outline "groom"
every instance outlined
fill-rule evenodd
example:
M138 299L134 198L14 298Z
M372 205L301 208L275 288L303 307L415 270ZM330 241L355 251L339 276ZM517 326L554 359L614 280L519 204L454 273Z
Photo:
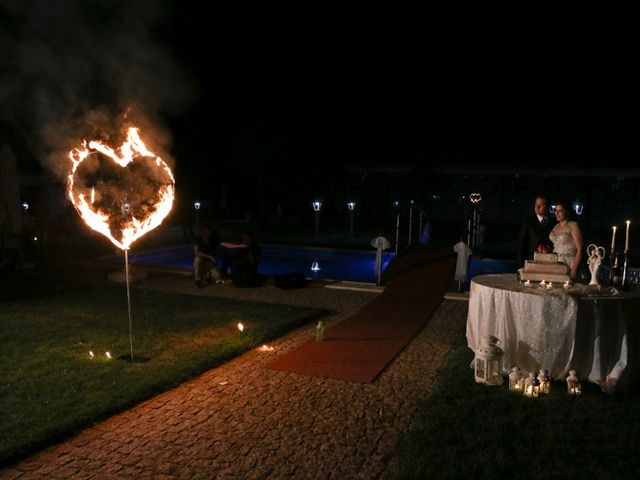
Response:
M519 232L517 248L517 259L518 267L523 267L526 259L532 259L536 248L540 243L551 246L549 234L555 225L556 221L549 216L548 200L546 196L539 194L535 197L534 206L534 214L523 221Z

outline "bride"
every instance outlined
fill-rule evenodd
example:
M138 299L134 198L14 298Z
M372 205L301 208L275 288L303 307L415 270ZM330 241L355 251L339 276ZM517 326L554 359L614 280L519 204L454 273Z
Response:
M578 268L582 259L582 234L578 223L569 219L570 211L570 207L565 203L557 203L555 213L557 223L549 235L554 247L553 251L558 254L558 261L567 264L570 269L570 275L572 279L576 278Z

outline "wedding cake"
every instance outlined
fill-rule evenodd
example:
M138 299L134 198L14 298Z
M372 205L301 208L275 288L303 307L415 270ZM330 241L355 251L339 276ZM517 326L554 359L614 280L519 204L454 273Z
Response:
M570 280L569 271L569 267L565 264L558 261L558 255L555 253L546 253L534 252L534 261L525 260L524 268L519 269L520 279L524 281L528 280L533 281L540 281L544 280L550 282L563 283Z

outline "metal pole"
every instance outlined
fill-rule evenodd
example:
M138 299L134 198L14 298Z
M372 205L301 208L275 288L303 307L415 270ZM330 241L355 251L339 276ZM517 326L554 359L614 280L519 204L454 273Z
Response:
M353 237L354 235L354 214L353 210L349 210L350 228L350 236Z
M130 299L129 272L128 253L128 249L125 249L125 264L126 286L127 296L128 312L129 328L130 340L130 344L131 360L134 361L133 343L132 336L132 321Z
M315 223L314 227L315 237L317 238L319 235L319 213L317 210L315 213Z
M471 241L469 246L473 249L474 247L475 249L475 234L474 236L475 230L475 209L473 209L471 213L470 222L470 237Z
M411 244L412 230L412 207L410 207L409 212L409 231L408 246L412 245Z
M480 219L480 215L476 208L476 238L477 236L476 245L477 243L476 247L482 248L481 239L482 241L481 236Z
M398 209L397 213L396 224L396 229L395 248L395 252L396 256L398 254L399 242L399 232L400 218L400 214Z
M378 242L376 258L377 283L377 285L380 285L381 280L382 260L382 242L379 240Z
M477 208L474 208L474 220L473 224L474 240L474 248L477 248L479 244L479 227L478 222L479 220L478 215Z

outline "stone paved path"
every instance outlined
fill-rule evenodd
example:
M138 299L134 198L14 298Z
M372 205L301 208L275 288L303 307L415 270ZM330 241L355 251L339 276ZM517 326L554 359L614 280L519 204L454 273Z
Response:
M299 478L303 479L390 478L393 466L393 449L398 438L409 427L416 410L416 401L432 390L440 368L451 349L455 337L464 329L467 303L445 300L427 325L373 384L361 384L270 370L263 367L273 356L297 346L313 335L313 325L301 327L272 342L275 352L251 351L182 385L84 431L70 440L55 446L0 472L0 479L72 478L77 479L126 479ZM293 304L329 308L338 313L325 320L329 326L345 318L374 298L375 294L314 287L286 292L271 286L246 290L220 286L195 290L190 279L165 275L142 282L138 287Z

